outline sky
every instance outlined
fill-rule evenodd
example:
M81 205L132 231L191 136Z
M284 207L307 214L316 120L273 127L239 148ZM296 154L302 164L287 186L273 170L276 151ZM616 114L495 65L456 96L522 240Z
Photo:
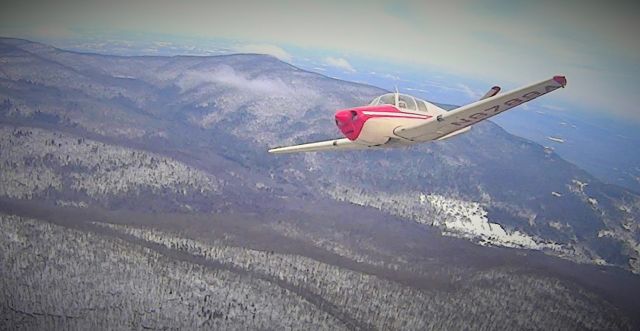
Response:
M147 40L157 46L169 46L182 40L191 40L196 48L202 44L217 45L217 51L267 53L294 64L329 72L354 81L367 81L376 75L392 78L406 90L427 93L434 88L455 90L461 100L443 100L452 103L469 102L493 85L513 88L559 74L567 75L568 88L544 99L549 107L558 110L570 107L640 123L640 111L636 108L640 101L640 39L636 35L640 28L640 5L633 2L575 1L435 1L242 1L88 0L31 1L3 1L0 7L0 35L61 43L67 40L94 40L98 38Z

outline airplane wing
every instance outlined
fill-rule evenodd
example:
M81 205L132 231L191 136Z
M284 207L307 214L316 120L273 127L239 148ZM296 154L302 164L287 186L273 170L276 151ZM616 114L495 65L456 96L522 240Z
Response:
M496 95L500 92L501 88L498 86L493 86L484 96L479 99L479 100L483 100Z
M282 154L286 153L305 152L311 152L333 150L359 149L370 148L368 146L355 143L346 138L332 140L319 142L309 143L298 145L283 147L274 148L269 150L269 153Z
M409 140L417 142L435 140L441 138L505 111L553 91L566 85L566 78L563 76L556 76L552 78L502 94L492 96L437 116L433 120L426 123L410 126L398 127L393 131L396 135Z

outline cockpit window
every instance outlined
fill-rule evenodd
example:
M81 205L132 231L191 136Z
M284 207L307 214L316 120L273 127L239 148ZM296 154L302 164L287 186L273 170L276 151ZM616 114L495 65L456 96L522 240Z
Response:
M383 95L382 95L379 100L378 105L388 104L390 105L394 105L395 107L395 94L391 93Z
M413 97L406 95L400 94L398 100L398 107L410 110L416 110L416 103Z
M425 103L421 100L405 94L398 94L397 103L396 102L396 93L387 93L372 100L370 104L371 106L380 105L384 105L386 104L396 106L399 108L416 111L419 110L419 111L428 112L427 107Z
M418 106L418 110L425 112L429 112L428 111L426 104L423 100L417 99L416 100Z

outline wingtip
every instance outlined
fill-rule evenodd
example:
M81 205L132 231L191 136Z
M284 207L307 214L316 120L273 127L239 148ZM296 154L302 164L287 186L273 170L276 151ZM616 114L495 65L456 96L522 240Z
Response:
M286 152L286 149L283 147L278 147L270 149L268 151L269 154L281 154Z
M565 87L567 83L566 77L562 75L557 75L553 77L554 82L555 81L563 87Z

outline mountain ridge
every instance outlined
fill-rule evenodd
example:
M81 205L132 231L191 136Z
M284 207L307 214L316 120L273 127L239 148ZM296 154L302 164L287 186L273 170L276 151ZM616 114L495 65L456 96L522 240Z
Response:
M637 324L638 276L625 270L634 270L632 244L637 230L638 197L631 192L605 185L544 147L514 136L488 121L454 140L392 150L277 156L268 155L267 148L276 144L331 138L338 133L331 120L334 110L364 104L385 90L302 71L269 56L188 57L126 57L67 54L64 50L40 54L45 60L23 54L19 58L5 52L0 38L0 217L3 279L0 309L12 322L24 321L33 328L52 328L52 322L37 316L84 316L65 323L84 329L105 323L105 315L117 325L188 328L196 324L204 328L291 327L369 329L502 327L525 328L600 328L633 329ZM36 293L74 308L64 312L32 295ZM88 310L90 302L106 303L103 311ZM82 291L89 302L74 300L73 291ZM130 287L147 289L142 297ZM49 270L49 278L40 277L41 270ZM98 272L95 265L105 265L106 272ZM280 316L281 311L300 313Z
M102 56L107 62L96 60L92 54L73 53L68 60L64 50L18 40L21 44L36 52L45 47L45 52L33 60L36 66L41 58L48 63L62 62L63 68L72 64L82 67L82 71L72 70L86 78L67 87L66 82L44 80L39 73L29 76L27 69L16 73L27 91L35 84L51 89L50 95L61 88L78 92L90 107L79 106L77 112L28 109L25 116L5 115L3 120L17 124L37 125L44 122L33 119L41 114L58 117L57 129L78 128L105 138L158 150L183 151L187 144L187 157L212 172L203 157L219 162L221 158L249 169L261 168L275 178L262 179L277 190L282 188L282 183L305 181L307 176L298 164L285 173L276 167L290 158L268 157L265 150L274 143L291 143L317 139L334 138L326 133L336 131L322 113L363 103L369 98L385 91L374 87L338 80L302 70L273 57L260 55L228 55L204 57L136 57ZM446 181L439 180L436 175L420 175L426 182L405 183L399 189L419 191L431 186L438 192L461 194L464 201L484 195L501 197L487 211L490 219L495 217L507 231L524 231L528 233L562 240L569 246L577 228L587 240L597 235L594 228L603 228L606 222L598 220L588 199L598 199L576 189L573 180L594 185L615 195L628 194L618 186L602 187L594 177L539 145L512 135L492 123L483 123L474 127L473 132L452 142L434 143L398 151L383 151L369 156L384 164L381 154L390 159L414 160L398 167L415 167L417 161L426 169L434 166L439 174L449 174ZM513 164L520 164L520 170L503 161L510 156L501 152L497 158L483 151L493 147L498 136L501 147L527 158L536 165L535 157L547 160L547 174L558 172L551 167L560 166L575 179L555 176L566 184L552 188L553 183L547 179L544 188L533 185L537 180L530 178L524 180L518 175L525 169L533 176L540 175L527 164L511 158ZM574 207L590 225L584 228L576 215L569 223L551 219L541 228L532 224L536 214L553 212L554 218L564 218L553 200L571 199ZM362 153L350 155L291 156L313 167L312 163L328 164L350 158L352 164L363 163L375 167L367 158L359 159ZM493 173L474 166L482 158L491 167L510 174L510 180L537 193L533 205L524 191L514 191ZM349 165L344 164L336 170L347 178L359 179L348 184L356 190L381 188L356 173L348 171ZM10 114L24 112L9 98L4 107ZM335 176L320 170L321 182L339 182ZM394 176L384 189L394 191L391 183L403 175L391 167ZM289 135L267 129L273 125L288 127ZM329 190L311 184L321 195L337 197ZM587 254L578 253L582 259L599 259L600 253L592 252ZM114 128L107 119L114 115L122 119ZM515 207L501 202L515 199L522 205ZM149 69L141 70L143 60L152 61ZM426 152L429 159L416 159L414 155ZM216 140L226 142L210 152ZM544 198L554 192L566 197ZM251 136L260 137L261 142L246 139ZM477 202L487 205L492 197ZM523 148L531 151L525 156L520 152ZM68 108L68 103L60 105L58 109ZM467 145L474 145L476 150L470 151ZM480 157L468 158L470 152ZM128 72L128 78L117 78ZM303 107L297 110L291 102ZM123 88L122 82L133 88Z

